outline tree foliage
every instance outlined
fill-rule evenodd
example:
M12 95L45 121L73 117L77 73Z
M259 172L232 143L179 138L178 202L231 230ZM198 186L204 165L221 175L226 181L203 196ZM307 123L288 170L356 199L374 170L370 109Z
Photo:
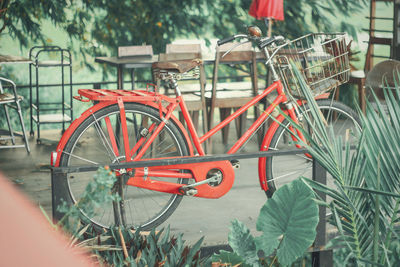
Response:
M55 26L68 34L71 42L78 42L81 55L99 55L114 52L117 46L147 43L152 45L156 53L163 51L165 44L179 37L189 36L201 39L214 36L220 38L243 31L243 26L250 24L264 24L247 15L251 0L232 0L228 1L220 0L155 0L151 1L143 0L122 1L118 0L50 0L42 1L20 0L0 0L0 30L18 40L22 47L30 46L29 42L46 44L47 39L42 30L44 21L51 21ZM331 30L334 23L329 19L329 15L337 12L348 15L359 10L367 0L332 0L328 1L308 0L285 0L285 22L275 23L275 32L291 38L313 30ZM354 33L349 24L337 25L335 29L350 30ZM312 19L308 21L304 20L307 16Z

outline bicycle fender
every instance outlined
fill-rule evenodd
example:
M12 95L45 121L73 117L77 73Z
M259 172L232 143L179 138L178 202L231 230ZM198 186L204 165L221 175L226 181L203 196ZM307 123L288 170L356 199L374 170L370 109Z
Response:
M207 183L193 187L198 190L194 197L209 198L213 199L222 197L224 195L230 190L234 182L235 174L232 165L229 161L218 161L216 162L208 162L172 165L168 166L164 166L148 167L146 171L150 176L136 175L127 181L127 185L168 193L176 194L180 194L179 189L184 185L180 184L155 180L151 179L150 173L153 171L172 170L186 170L191 172L196 183L203 181L208 178L207 175L211 171L220 171L222 175L222 180L216 185L211 185ZM135 170L141 170L140 173L144 174L143 168L138 168Z
M272 139L276 131L280 125L284 120L285 119L283 115L278 115L273 122L269 128L262 142L260 149L260 151L267 151L271 142ZM264 156L263 158L259 158L258 163L259 180L261 188L265 191L268 191L268 187L266 175L266 159ZM329 98L330 93L325 93L315 97L316 101L318 99L325 99ZM297 104L300 106L303 105L307 101L303 100L297 100ZM286 115L288 115L288 111L284 111Z
M284 115L279 115L274 119L278 120L272 123L263 139L260 149L260 151L267 151L269 148L269 146L274 135L276 131L284 119ZM266 175L266 157L262 157L264 158L259 158L258 163L259 182L260 182L261 189L265 191L268 191L268 187Z

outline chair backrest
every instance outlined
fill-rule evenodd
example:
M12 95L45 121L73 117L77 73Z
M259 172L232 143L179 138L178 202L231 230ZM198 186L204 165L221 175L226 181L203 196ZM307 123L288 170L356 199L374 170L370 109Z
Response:
M256 54L251 45L251 42L237 47L231 51L227 55L226 52L229 51L235 44L233 43L229 43L216 47L216 51L215 58L213 75L212 80L212 103L216 97L218 79L219 63L245 64L250 64L250 75L254 94L258 94L258 88L257 84L258 82L257 75L256 58ZM223 57L221 56L226 55Z
M161 61L165 61L184 60L189 59L202 58L201 48L200 44L167 44L166 47L166 53L162 54L160 54L159 59Z
M201 53L201 45L199 44L167 44L166 47L166 52L167 54L174 53Z
M153 49L151 45L143 45L139 46L135 45L136 46L122 46L118 47L118 58L129 57L139 57L137 56L152 57L153 55Z
M227 54L222 58L223 55L233 47L236 43L227 43L218 47L216 53L216 58L219 57L219 62L240 62L245 61L249 62L252 61L254 53L251 43L247 43L239 46L235 48Z
M397 71L400 71L400 61L390 59L381 62L375 65L368 73L366 77L365 86L372 89L380 100L384 100L384 88L390 88L394 93L396 86ZM370 101L374 101L375 100L369 90L366 98Z
M16 89L16 84L12 81L8 79L1 77L0 78L0 104L2 104L14 101L14 102L19 100ZM12 94L9 94L4 91L3 82L4 82L9 85L12 89Z

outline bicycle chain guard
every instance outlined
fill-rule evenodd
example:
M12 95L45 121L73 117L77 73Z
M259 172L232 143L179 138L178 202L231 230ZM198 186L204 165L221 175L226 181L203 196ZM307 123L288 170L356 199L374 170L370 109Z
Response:
M143 168L136 168L135 176L130 178L127 183L127 185L163 192L175 194L180 194L179 189L186 184L180 184L152 179L151 175L151 171L158 172L165 170L187 170L191 172L196 183L206 180L209 172L212 170L219 170L222 176L222 180L217 183L219 184L210 184L206 183L194 187L198 192L193 196L197 197L208 198L218 198L226 194L231 188L233 184L235 175L232 165L229 161L218 161L216 162L207 162L164 166L148 167L145 172ZM146 176L139 174L144 172L149 175Z

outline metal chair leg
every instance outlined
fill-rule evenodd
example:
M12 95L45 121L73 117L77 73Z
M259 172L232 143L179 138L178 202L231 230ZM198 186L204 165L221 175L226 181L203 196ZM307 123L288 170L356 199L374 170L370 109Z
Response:
M11 138L12 144L15 145L15 138L13 129L8 110L7 105L3 105L5 112L8 126Z
M0 92L2 95L2 102L1 104L4 108L9 129L9 135L4 140L12 139L12 145L5 145L1 147L4 148L25 147L28 153L30 153L30 150L28 140L24 123L22 115L21 107L19 102L23 99L17 94L16 87L15 83L12 81L2 77L0 77ZM25 145L17 145L15 141L15 137L14 130L12 126L12 123L10 119L10 115L8 110L8 106L9 107L16 110L18 114L22 130L23 137L24 139ZM3 80L10 85L13 93L13 95L4 92L2 85Z
M19 117L21 125L23 136L25 144L25 147L28 153L30 153L29 141L27 137L26 131L23 119L21 108L18 100L17 102L17 110Z

